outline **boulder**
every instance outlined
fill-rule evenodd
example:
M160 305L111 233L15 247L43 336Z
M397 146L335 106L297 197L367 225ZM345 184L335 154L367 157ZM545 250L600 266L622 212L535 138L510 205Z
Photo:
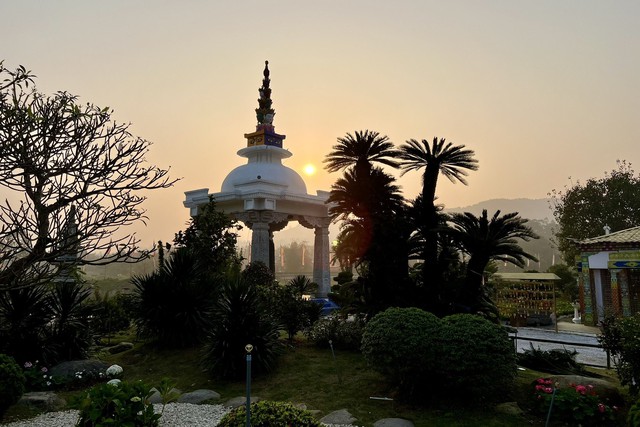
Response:
M351 415L346 409L341 409L332 412L320 419L320 422L326 424L352 424L357 419Z
M524 414L523 410L519 406L517 402L503 402L505 403L498 404L495 409L496 412L509 415L520 416Z
M373 425L373 427L414 427L414 424L410 421L405 419L399 418L387 418L376 421Z
M66 405L66 401L51 391L45 391L43 392L30 392L24 394L17 404L20 405L32 406L46 412L61 410Z
M245 405L246 403L246 396L239 396L228 400L224 405L225 406L229 407L234 408ZM250 403L254 403L262 400L263 399L257 396L251 396L250 399Z
M159 391L154 387L150 390L152 393L149 398L149 402L153 404L161 404L162 402L162 397ZM183 393L178 389L174 388L172 388L169 394L173 394L180 395Z
M88 359L86 360L79 360L63 362L53 367L49 370L49 374L67 381L73 380L76 376L76 373L81 372L83 377L90 376L95 378L99 378L101 374L105 375L106 369L111 366L99 360Z
M179 403L185 403L198 404L210 400L216 400L220 399L220 394L212 390L204 389L201 389L182 394L178 400Z
M105 349L111 354L115 354L123 352L134 348L134 344L129 342L120 342L120 343Z

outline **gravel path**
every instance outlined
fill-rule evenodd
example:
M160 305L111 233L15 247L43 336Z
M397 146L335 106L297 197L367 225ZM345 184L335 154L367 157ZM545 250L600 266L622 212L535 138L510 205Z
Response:
M176 403L171 403L166 405L162 416L159 422L159 427L212 427L217 425L221 419L231 408L222 405L200 404ZM3 427L71 427L75 426L78 420L78 410L66 410L68 411L51 412L42 414L32 419L19 421L6 424L0 424ZM324 424L328 427L356 427L351 425L342 425ZM155 404L154 409L157 414L162 410L162 404Z
M162 416L159 423L160 427L180 427L191 426L196 427L205 426L209 427L217 425L219 420L231 409L222 405L211 405L205 404L199 405L184 403L171 403L166 405ZM42 414L32 419L14 422L6 424L2 424L3 427L74 427L78 420L78 411L74 410L51 412ZM154 405L154 409L158 414L162 409L162 405Z

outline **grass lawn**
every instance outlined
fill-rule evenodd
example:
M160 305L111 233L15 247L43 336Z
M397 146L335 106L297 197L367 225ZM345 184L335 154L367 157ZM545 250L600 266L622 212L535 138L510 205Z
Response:
M531 382L545 374L531 370L519 371L515 389L503 397L502 401L517 401L525 412L525 416L514 416L496 413L491 405L474 409L456 404L435 406L425 405L418 407L396 401L375 400L370 397L394 397L393 390L389 389L382 377L367 367L361 355L355 352L336 351L334 360L330 349L317 349L301 338L289 345L275 372L252 379L252 395L263 399L306 404L308 409L320 411L320 417L334 410L347 409L357 420L356 425L369 426L381 418L404 418L412 421L416 427L439 426L445 427L468 426L544 426L544 420L527 412L532 396ZM211 389L221 394L221 402L245 394L245 381L229 382L214 380L200 366L200 349L166 350L158 349L149 344L138 342L133 349L120 354L100 356L109 363L117 363L124 368L124 380L142 380L150 385L157 385L162 378L168 377L176 382L176 387L185 392L203 388ZM23 407L15 406L6 414L5 421L37 415ZM62 397L68 400L83 391L60 392ZM123 335L115 337L112 342L131 340L132 336ZM610 371L597 371L611 376L615 381L615 375ZM424 387L438 387L438 384L425 384Z
M417 426L503 426L542 425L540 421L528 416L518 417L494 413L492 408L473 409L454 407L447 409L420 408L393 401L375 400L370 397L391 397L393 392L386 385L381 376L367 367L361 355L353 352L337 351L335 361L330 349L317 349L301 339L289 346L278 367L273 373L252 379L252 395L265 399L306 404L308 409L319 410L321 416L345 407L358 420L356 424L370 426L378 419L398 417L411 420ZM142 380L150 384L156 384L165 376L177 382L177 387L184 392L202 388L212 389L221 394L222 401L245 394L245 382L216 381L202 370L199 363L200 353L198 349L174 350L161 350L146 344L139 344L134 349L121 354L107 357L108 361L123 366L126 380ZM541 374L530 371L526 371L520 375L519 383L527 385ZM505 401L516 399L521 394L517 391L510 397L505 397ZM425 384L425 387L437 387L437 384Z

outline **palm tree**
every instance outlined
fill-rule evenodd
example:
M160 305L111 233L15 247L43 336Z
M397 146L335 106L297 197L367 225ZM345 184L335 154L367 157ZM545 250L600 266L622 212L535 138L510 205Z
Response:
M395 180L392 176L387 174L379 167L373 167L365 180L361 179L355 169L348 169L332 186L330 195L326 203L332 204L328 211L333 220L346 220L353 216L367 220L375 216L381 217L383 215L398 211L403 204L403 200L399 187L395 184Z
M527 220L520 217L517 212L510 213L500 216L499 210L489 219L487 210L483 210L481 216L477 217L471 213L455 213L450 216L451 227L447 232L459 245L464 252L470 256L466 266L465 291L462 303L468 306L471 311L477 312L481 306L484 298L483 279L484 271L490 261L499 261L513 264L519 267L524 267L526 260L538 261L534 256L525 252L519 244L517 238L526 241L539 238L526 224Z
M387 136L374 131L364 130L366 131L356 131L355 136L349 133L345 136L337 139L338 143L332 147L333 151L327 155L323 162L326 163L325 169L330 172L334 172L354 166L359 177L367 176L371 170L373 163L378 163L397 168L399 163L393 159L399 155L399 152Z
M445 139L434 137L431 145L424 139L419 142L414 139L408 140L400 149L401 166L403 170L403 175L407 172L424 168L422 195L426 206L434 201L438 178L440 173L454 183L458 181L466 185L467 182L465 178L468 174L467 170L478 170L478 162L474 157L474 151L466 149L464 145L455 145L451 142L445 143Z
M438 226L440 221L437 208L435 204L435 195L438 179L441 173L452 182L460 182L467 185L465 177L470 169L474 171L478 169L478 162L474 157L474 151L466 149L464 145L454 145L450 142L446 143L445 139L434 137L431 146L427 140L418 141L413 138L400 147L400 156L403 175L409 171L423 169L422 207L418 225L425 243L423 254L424 261L423 270L423 280L426 285L430 281L439 282L440 275L437 263L438 253Z

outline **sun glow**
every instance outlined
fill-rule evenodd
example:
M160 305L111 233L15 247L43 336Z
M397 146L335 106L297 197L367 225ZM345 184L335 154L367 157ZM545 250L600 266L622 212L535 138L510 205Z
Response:
M305 174L310 176L315 174L316 172L316 168L315 166L311 164L308 164L304 166L303 170Z

